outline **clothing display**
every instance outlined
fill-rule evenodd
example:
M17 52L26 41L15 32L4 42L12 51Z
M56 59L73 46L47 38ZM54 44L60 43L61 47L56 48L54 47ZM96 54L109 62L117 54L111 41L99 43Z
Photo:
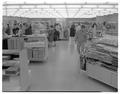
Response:
M80 66L81 64L80 68L85 71L86 71L89 76L107 84L113 87L117 88L117 83L114 84L114 85L111 83L111 79L114 79L110 76L117 73L118 69L118 49L117 44L118 40L115 35L114 38L115 36L114 41L115 42L107 42L110 41L112 36L110 38L110 36L106 38L98 39L94 40L94 43L92 40L91 43L87 42L84 48L85 49L80 51L84 52L86 52L81 54L83 55L80 55ZM105 78L107 77L101 77L98 75L104 75L106 73L112 78L109 80ZM116 80L118 79L116 78L113 80L112 81ZM104 72L99 72L101 70ZM117 77L117 75L115 76Z

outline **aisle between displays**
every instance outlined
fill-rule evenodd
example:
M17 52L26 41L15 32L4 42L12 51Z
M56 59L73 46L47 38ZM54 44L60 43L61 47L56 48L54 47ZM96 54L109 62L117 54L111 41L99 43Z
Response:
M79 56L77 52L76 47L73 45L69 45L69 42L67 41L57 41L56 46L57 47L49 48L48 55L48 60L45 62L40 63L36 62L30 63L30 66L32 77L31 83L34 83L30 86L32 87L28 90L33 92L36 91L56 91L69 91L86 92L90 91L102 92L113 92L117 91L113 88L100 82L93 79L84 74L84 72L80 70L80 63L78 62Z

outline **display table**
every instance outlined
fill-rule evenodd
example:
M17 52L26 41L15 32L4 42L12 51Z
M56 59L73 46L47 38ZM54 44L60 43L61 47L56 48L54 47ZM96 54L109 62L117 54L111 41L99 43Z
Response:
M27 37L24 47L27 48L28 55L28 59L31 61L43 61L47 59L48 55L48 45L47 36L45 34L41 34L39 35L33 35L27 36Z
M80 55L80 66L81 70L84 70L87 75L93 78L106 84L115 88L118 88L118 43L117 36L110 36L106 35L105 37L98 39L96 39L90 42L86 43L85 47L83 48L85 49L84 54Z

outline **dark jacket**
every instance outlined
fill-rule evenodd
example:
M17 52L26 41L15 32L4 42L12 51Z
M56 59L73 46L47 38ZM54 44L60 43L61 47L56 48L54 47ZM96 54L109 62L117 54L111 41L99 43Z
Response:
M71 26L70 31L70 36L73 37L74 37L76 32L75 27L76 26Z
M48 41L51 42L54 40L54 29L53 31L52 29L48 31Z
M15 28L13 28L13 34L16 35L18 34L19 28L17 27Z
M55 28L54 32L55 30L54 35L54 41L57 41L59 38L59 30L58 32Z
M31 35L32 33L32 27L31 26L29 27L25 30L25 35Z

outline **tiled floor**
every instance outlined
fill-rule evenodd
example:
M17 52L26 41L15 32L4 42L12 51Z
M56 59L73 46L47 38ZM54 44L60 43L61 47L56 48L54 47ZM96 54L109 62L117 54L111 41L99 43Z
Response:
M56 47L49 48L48 56L48 60L45 62L33 62L30 64L31 76L32 76L31 85L29 91L115 91L114 89L102 83L91 78L86 75L85 74L84 72L80 71L80 69L78 61L78 55L75 46L71 44L70 46L68 42L69 41L60 41L58 42Z

